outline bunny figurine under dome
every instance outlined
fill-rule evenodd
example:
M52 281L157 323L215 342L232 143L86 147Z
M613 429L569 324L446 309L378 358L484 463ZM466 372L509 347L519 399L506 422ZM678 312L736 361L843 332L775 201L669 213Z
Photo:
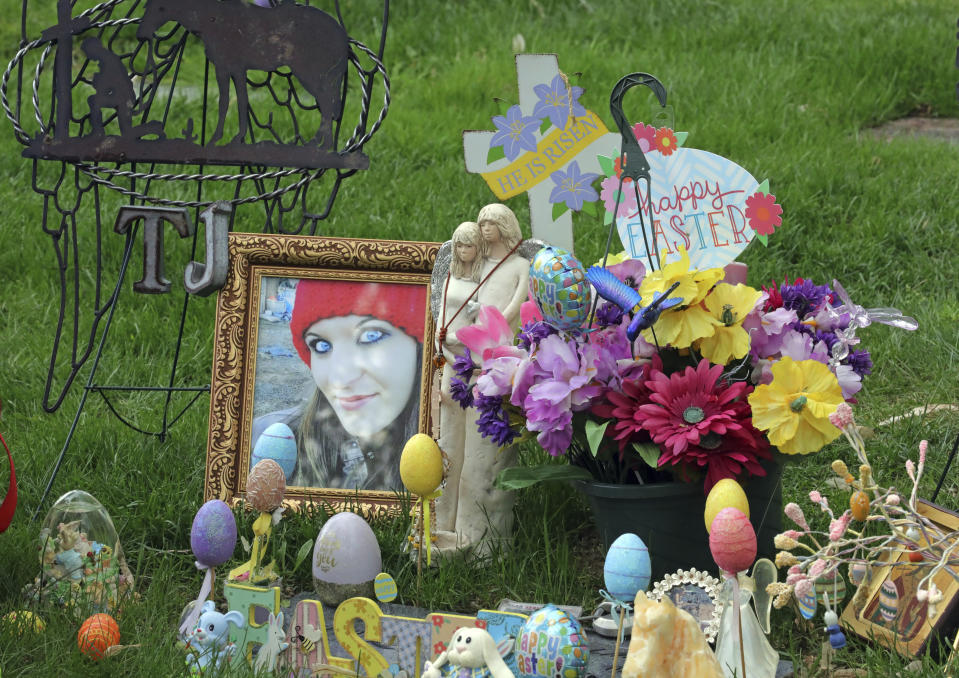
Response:
M434 662L426 662L424 672L420 678L516 678L507 666L493 637L485 629L464 627L455 631L447 649L438 656Z

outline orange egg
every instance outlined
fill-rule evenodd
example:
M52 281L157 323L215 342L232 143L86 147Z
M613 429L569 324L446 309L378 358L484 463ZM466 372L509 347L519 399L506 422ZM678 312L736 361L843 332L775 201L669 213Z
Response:
M869 515L870 507L870 502L867 494L863 490L858 490L850 496L850 507L853 518L860 521L865 521Z
M109 614L100 613L92 616L83 622L78 633L77 642L81 653L94 660L98 660L102 658L105 651L108 647L119 644L120 638L120 632L116 621Z

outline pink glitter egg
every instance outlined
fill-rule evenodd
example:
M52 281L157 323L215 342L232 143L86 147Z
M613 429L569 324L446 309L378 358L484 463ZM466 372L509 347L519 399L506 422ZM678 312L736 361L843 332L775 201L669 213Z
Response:
M748 518L739 509L728 507L721 510L714 519L711 528L709 538L710 550L715 561L721 570L734 574L748 569L755 559L757 552L757 541L755 532Z

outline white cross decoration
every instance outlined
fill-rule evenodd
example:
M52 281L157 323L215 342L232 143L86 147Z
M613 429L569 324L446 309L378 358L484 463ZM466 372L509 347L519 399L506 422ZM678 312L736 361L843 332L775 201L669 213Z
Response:
M576 159L582 173L601 173L597 155L619 156L620 134L609 132L596 114L587 110L587 116L580 116L578 125L568 125L568 134L555 129L544 136L537 133L538 153L527 152L511 162L503 158L488 164L487 159L494 131L467 131L463 133L464 154L467 172L481 174L500 199L526 192L529 198L532 236L554 246L573 251L572 211L567 211L554 221L552 215L553 205L548 201L555 183L550 180L550 173L564 169ZM553 54L523 54L515 56L519 95L519 105L523 115L530 117L539 98L533 89L538 85L551 82L560 73L557 56ZM541 142L553 137L556 141L547 146Z

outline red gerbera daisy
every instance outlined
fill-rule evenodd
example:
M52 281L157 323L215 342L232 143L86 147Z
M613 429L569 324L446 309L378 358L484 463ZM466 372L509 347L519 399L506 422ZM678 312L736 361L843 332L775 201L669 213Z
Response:
M727 385L719 380L724 368L720 365L711 366L707 360L701 360L695 368L687 367L682 373L676 372L669 376L659 371L653 371L646 385L650 392L650 403L639 408L644 417L643 426L651 435L654 441L662 445L664 451L659 461L660 465L676 463L672 457L681 457L690 445L701 445L704 437L711 434L722 436L731 430L738 430L742 425L733 402L748 392L749 386L742 381Z
M760 235L770 235L774 233L775 229L781 225L782 221L780 216L783 210L781 206L775 202L775 196L771 194L755 193L746 199L746 207L745 214L747 221L756 233Z
M657 130L654 137L654 148L659 151L665 156L671 155L678 147L678 142L673 132L670 128L664 127Z

